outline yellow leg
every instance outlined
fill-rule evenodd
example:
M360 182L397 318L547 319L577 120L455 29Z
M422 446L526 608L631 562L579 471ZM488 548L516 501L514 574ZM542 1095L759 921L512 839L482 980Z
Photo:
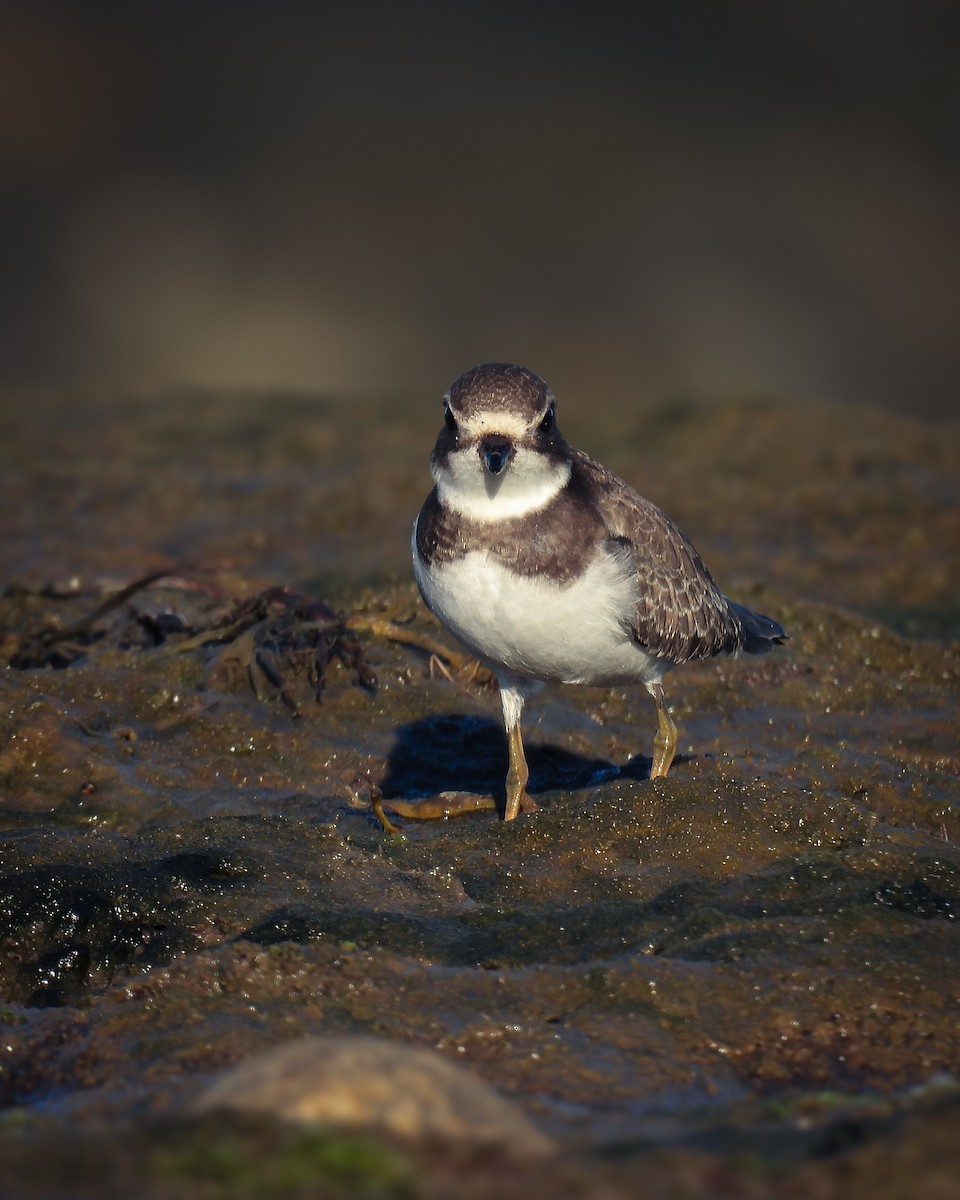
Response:
M648 687L656 707L658 722L658 730L654 740L654 751L650 779L666 776L675 756L678 737L678 731L666 708L662 685L656 684Z
M521 729L518 721L507 730L509 765L506 781L506 802L503 820L507 821L515 819L521 808L529 809L534 806L525 792L529 774L522 742Z
M535 812L539 807L526 793L529 772L523 747L520 723L520 717L525 697L532 689L501 682L501 695L507 739L509 763L506 781L506 799L504 811L504 821L514 820L520 811ZM383 811L385 807L403 816L418 819L441 818L496 807L493 797L461 793L457 794L446 793L416 801L395 800L384 802L378 788L371 783L371 800L374 812L386 832L399 832Z
M369 780L372 809L386 833L401 832L388 818L385 808L404 817L415 819L438 819L495 808L497 803L493 797L463 793L445 793L415 801L394 800L384 801L379 788ZM506 781L506 801L503 820L514 820L520 812L537 812L539 807L525 791L529 773L522 742L520 725L518 721L507 728L509 766Z

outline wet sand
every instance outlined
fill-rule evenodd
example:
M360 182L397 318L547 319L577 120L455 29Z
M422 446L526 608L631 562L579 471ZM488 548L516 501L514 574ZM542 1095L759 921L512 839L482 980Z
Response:
M563 432L663 506L692 538L725 591L783 622L791 641L769 658L691 665L667 677L681 744L669 779L648 780L655 714L642 689L549 688L525 719L532 792L542 810L506 826L490 811L383 832L369 805L373 786L390 802L456 791L500 796L506 759L495 693L456 664L386 635L390 626L452 646L420 604L408 574L408 528L423 496L439 407L428 401L326 401L306 396L176 394L140 399L7 397L2 412L0 671L0 1160L25 1196L123 1193L133 1177L142 1196L232 1194L201 1165L211 1146L244 1164L232 1126L187 1118L188 1101L217 1071L295 1035L372 1034L435 1049L495 1086L563 1148L552 1166L472 1161L449 1146L360 1148L381 1174L363 1181L372 1195L519 1194L549 1176L554 1194L671 1195L931 1194L960 1168L951 1128L960 1105L958 773L960 427L869 410L790 409L761 402L600 413L562 401ZM271 1193L268 1166L306 1153L287 1130L267 1125L252 1141L264 1182L248 1194L302 1195L330 1167L321 1154ZM166 573L88 621L112 595L151 572Z

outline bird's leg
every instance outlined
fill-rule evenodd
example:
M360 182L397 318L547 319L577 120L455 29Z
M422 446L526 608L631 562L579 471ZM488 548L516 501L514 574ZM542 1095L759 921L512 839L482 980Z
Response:
M504 813L504 821L514 820L521 807L528 807L530 798L526 796L525 790L529 775L523 747L519 721L507 730L509 765L506 781L506 803Z
M506 800L503 820L508 821L515 819L519 811L535 811L538 807L525 791L529 773L523 747L520 723L520 717L526 696L519 686L512 686L500 680L500 691L508 748L509 763L506 781Z
M514 820L520 811L535 812L539 807L525 791L529 773L522 742L520 718L526 698L538 690L537 685L522 681L514 682L511 677L510 682L499 681L504 724L507 737L509 763L506 781L506 801L503 820ZM496 808L496 799L487 795L446 792L419 800L383 799L379 789L368 780L372 807L377 818L386 832L399 832L386 815L385 809L404 817L415 819L436 819Z
M678 737L677 727L667 711L662 683L648 684L648 689L655 703L658 720L658 730L654 740L654 751L650 775L651 779L666 776L674 758Z

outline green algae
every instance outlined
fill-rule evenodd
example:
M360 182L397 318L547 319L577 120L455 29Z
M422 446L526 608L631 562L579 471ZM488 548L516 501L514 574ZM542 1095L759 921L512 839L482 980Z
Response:
M179 1138L153 1150L146 1173L160 1184L167 1179L181 1189L199 1185L212 1197L263 1198L317 1195L378 1197L406 1200L416 1194L412 1167L399 1152L371 1139L314 1131L291 1133L279 1129L269 1138L256 1124L234 1129L198 1126L179 1131Z

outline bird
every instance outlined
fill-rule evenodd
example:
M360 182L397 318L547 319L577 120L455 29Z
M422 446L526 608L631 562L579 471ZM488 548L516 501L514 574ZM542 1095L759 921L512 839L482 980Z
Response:
M498 681L508 753L503 820L538 807L526 793L529 776L521 732L523 706L548 682L612 686L641 682L655 704L657 723L650 778L666 777L676 753L678 732L666 704L662 678L672 667L722 654L765 654L787 638L781 624L724 596L696 550L669 516L584 452L569 446L557 427L555 395L534 371L509 363L483 363L463 373L443 395L443 423L430 458L433 486L414 522L411 543L414 575L424 603L443 625Z

